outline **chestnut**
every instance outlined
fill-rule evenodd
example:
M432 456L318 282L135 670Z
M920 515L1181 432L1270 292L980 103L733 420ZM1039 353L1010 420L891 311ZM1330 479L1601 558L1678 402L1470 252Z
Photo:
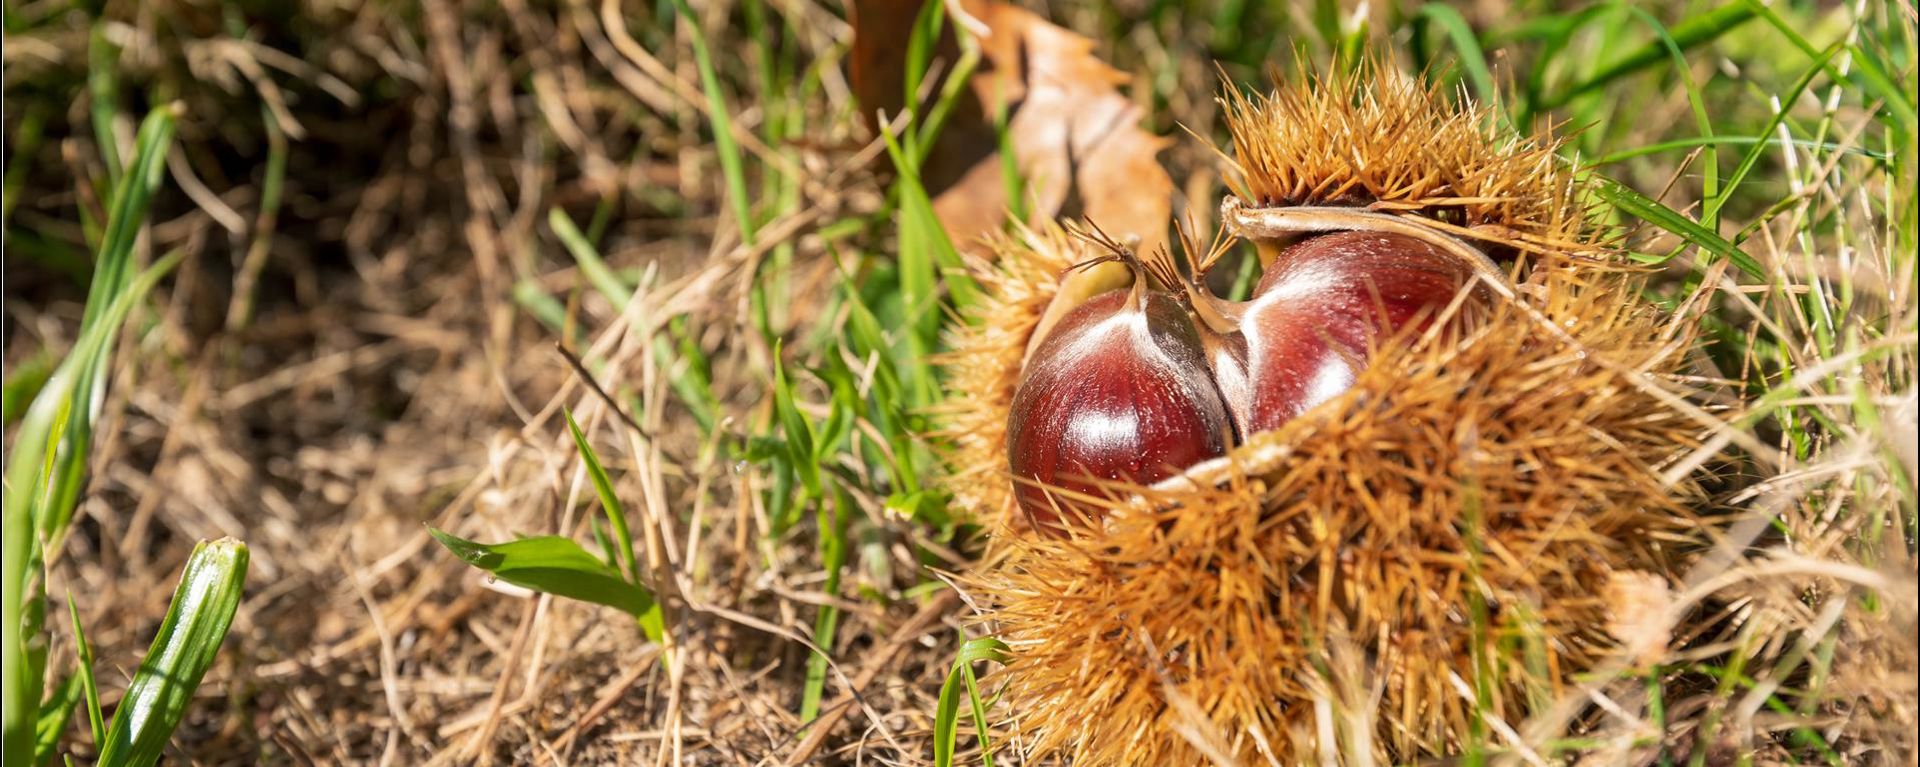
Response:
M1101 293L1066 313L1035 348L1011 406L1007 436L1008 455L1018 503L1039 529L1061 531L1061 510L1072 509L1068 517L1098 518L1104 504L1081 502L1072 494L1104 498L1103 480L1148 484L1175 474L1196 462L1225 454L1231 439L1233 424L1210 374L1202 341L1181 301L1164 292L1147 289L1145 274L1137 270L1132 288Z
M1315 235L1286 247L1277 254L1239 314L1238 334L1244 338L1245 406L1234 408L1244 434L1271 430L1349 388L1374 344L1419 322L1416 333L1454 298L1473 276L1472 267L1425 240L1398 233L1367 231L1346 231Z

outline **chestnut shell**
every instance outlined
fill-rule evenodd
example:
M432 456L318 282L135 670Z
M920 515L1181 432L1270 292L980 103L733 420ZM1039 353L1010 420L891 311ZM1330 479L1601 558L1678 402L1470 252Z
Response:
M1127 289L1100 294L1065 315L1036 349L1011 405L1007 439L1009 462L1016 484L1016 499L1038 527L1059 529L1057 505L1094 519L1102 512L1098 504L1079 503L1047 489L1054 487L1105 498L1098 480L1153 483L1204 459L1223 455L1232 436L1232 421L1210 375L1201 340L1183 306L1165 293L1142 291L1137 300Z
M1271 430L1350 388L1373 343L1418 322L1424 325L1443 309L1472 276L1471 269L1457 258L1420 239L1393 233L1349 231L1319 235L1294 244L1281 252L1262 277L1242 319L1240 331L1246 342L1248 404L1243 411L1235 407L1245 434Z

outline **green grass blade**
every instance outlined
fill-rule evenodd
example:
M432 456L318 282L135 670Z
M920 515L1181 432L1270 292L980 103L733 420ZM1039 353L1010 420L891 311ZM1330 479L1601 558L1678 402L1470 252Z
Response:
M1785 140L1774 136L1750 136L1717 135L1689 137L1653 143L1623 149L1599 156L1589 162L1588 167L1603 166L1641 157L1708 146L1735 147L1751 147L1759 145L1772 150L1789 146L1813 151L1833 153L1838 152L1856 155L1881 163L1889 162L1892 158L1888 153L1863 147L1802 139Z
M50 763L56 752L60 736L64 733L66 726L82 697L81 679L77 674L67 678L53 689L53 693L40 705L35 730L33 765L43 765Z
M244 544L226 537L218 541L199 543L187 562L165 619L116 710L97 762L105 767L144 767L155 764L190 703L204 673L214 661L242 597L250 553Z
M672 0L672 4L683 21L689 25L696 64L707 101L707 112L728 196L745 244L749 246L755 244L757 226L752 214L741 151L732 132L731 119L704 32L695 13L686 0Z
M33 734L45 660L45 639L40 633L45 614L39 540L58 537L42 534L43 525L63 533L64 521L57 526L45 520L70 518L71 504L61 509L53 504L78 498L77 468L84 468L85 459L61 461L61 454L75 452L70 441L63 444L55 435L66 433L74 411L83 410L81 374L96 367L109 354L121 323L157 281L179 262L182 254L174 253L139 275L100 315L100 321L82 333L74 347L27 410L17 431L5 470L4 509L4 583L0 583L0 635L0 654L4 655L4 681L0 681L0 697L4 702L4 758L11 763L25 763L32 757Z
M821 497L820 461L814 450L815 440L811 423L798 409L782 358L783 344L776 343L774 349L774 379L773 384L774 406L784 434L790 458L801 479L809 500ZM784 529L784 522L775 519L776 529Z
M45 101L35 100L28 105L20 119L20 124L11 140L3 177L0 181L0 229L4 229L11 220L11 214L18 203L28 175L34 165L33 160L38 153L45 136L46 119L50 110ZM11 246L12 234L8 233L8 239Z
M88 61L87 86L91 125L102 162L106 169L107 187L111 189L118 187L123 169L117 141L113 133L113 123L119 117L117 73L120 49L107 39L105 24L95 23L88 34Z
M74 678L80 682L87 713L90 730L96 744L105 743L106 729L95 676L93 672L94 658L92 646L86 637L73 596L70 591L67 600L71 625L76 645L77 666Z
M933 51L940 37L946 18L943 3L932 0L919 0L920 7L908 36L906 52L903 99L901 103L911 105L917 101L922 83L932 62ZM909 135L907 141L915 140Z
M43 352L13 366L13 370L5 379L3 392L0 396L0 421L9 426L23 416L26 407L44 386L54 370L53 358Z
M569 409L563 407L563 414L573 441L581 455L591 481L599 498L614 538L618 567L632 580L639 582L639 576L634 549L623 505L615 492L610 479L598 457L580 429Z
M1416 16L1436 25L1444 32L1456 51L1463 70L1477 98L1484 104L1494 104L1498 97L1493 77L1486 63L1485 55L1474 32L1463 16L1450 5L1430 2L1420 8Z
M1703 218L1709 221L1716 220L1719 212L1769 148L1763 143L1755 143L1747 151L1733 173L1729 176L1717 195L1709 195L1704 204ZM1830 48L1822 54L1810 68L1785 92L1779 95L1779 107L1758 135L1770 135L1786 120L1788 112L1836 52L1838 48Z
M853 375L836 357L836 366L829 368L823 377L831 384L832 394L828 415L814 434L813 453L820 464L829 463L841 444L849 438L853 430L860 406Z
M537 280L532 278L526 278L516 282L511 291L512 299L531 316L549 329L558 332L564 331L566 324L566 307L552 296L546 293ZM575 343L576 339L570 338L566 341L570 344Z
M1693 114L1698 134L1707 138L1715 134L1705 101L1688 65L1682 44L1658 19L1644 9L1624 5L1630 14L1651 28L1671 59L1675 75L1681 83L1686 94L1689 108ZM1717 149L1709 143L1704 149L1698 166L1702 182L1702 197L1710 199L1720 196L1719 166ZM1700 222L1704 228L1717 230L1717 211L1703 211ZM1682 26L1695 23L1697 19L1682 21Z
M710 433L718 420L722 406L713 390L710 360L687 328L684 316L675 318L667 325L671 340L666 335L656 336L653 348L657 363L661 369L673 372L668 381L676 394L688 408L704 433Z
M1680 213L1613 180L1602 178L1596 188L1597 196L1623 212L1653 224L1677 235L1704 250L1727 259L1742 271L1754 278L1764 280L1765 274L1758 262L1742 250L1717 234Z
M1853 55L1854 69L1851 75L1841 73L1828 56L1822 66L1835 81L1847 80L1882 101L1887 109L1897 120L1902 131L1910 137L1915 131L1920 115L1916 110L1910 82L1905 87L1888 73L1888 69L1881 60L1856 44L1846 49ZM1787 21L1760 0L1743 0L1753 13L1764 20L1810 59L1822 60L1822 52Z
M94 422L105 399L113 343L120 321L105 321L102 314L127 290L134 273L133 254L136 238L145 221L150 198L165 174L164 160L172 141L174 119L171 110L159 109L150 114L140 129L134 162L114 194L81 326L82 335L97 330L107 334L98 350L81 358L86 362L75 369L76 381L57 454L48 474L47 499L37 510L38 531L43 540L58 541L81 493Z
M846 558L845 526L856 509L852 495L837 484L834 489L834 503L822 505L818 513L820 545L826 576L822 591L830 598L837 597ZM813 643L822 650L809 658L803 693L800 715L801 722L811 722L818 714L829 666L828 652L832 650L840 613L839 608L830 603L819 606L814 626Z
M1670 56L1669 42L1683 51L1711 41L1752 19L1757 13L1743 0L1724 5L1675 25L1670 32L1670 40L1656 40L1636 50L1575 85L1543 101L1535 109L1542 111L1559 107L1580 96L1603 87L1612 82L1652 66Z
M617 569L594 556L570 538L555 536L530 537L493 545L478 543L429 527L428 532L446 548L471 566L487 571L502 581L535 591L615 608L639 618L650 639L657 641L663 632L658 605L651 591L624 578Z
M594 246L578 228L562 209L555 207L549 211L549 225L579 265L582 274L595 289L614 305L616 312L623 312L633 296L633 290L608 267Z
M1898 119L1903 131L1910 135L1915 132L1920 115L1917 111L1911 81L1904 85L1890 73L1887 64L1870 51L1854 44L1848 48L1852 54L1857 80L1865 89L1884 102L1886 107Z
M963 692L968 701L981 745L983 764L992 765L991 748L988 742L985 706L979 695L977 683L972 671L972 664L979 662L1006 663L1008 646L998 639L986 637L964 641L937 699L934 721L934 760L936 767L951 767L956 746L960 702Z
M143 122L137 135L135 157L123 182L115 186L110 201L107 225L104 231L82 327L94 322L106 304L123 289L132 271L132 256L136 238L144 225L151 197L165 175L165 159L171 147L175 128L175 115L169 107L152 111Z

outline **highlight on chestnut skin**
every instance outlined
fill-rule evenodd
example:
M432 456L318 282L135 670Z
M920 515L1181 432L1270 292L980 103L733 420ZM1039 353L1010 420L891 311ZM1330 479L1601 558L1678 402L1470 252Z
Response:
M1200 339L1183 306L1167 293L1144 289L1145 275L1138 275L1133 289L1103 292L1067 313L1035 350L1009 411L1008 452L1019 504L1038 528L1060 530L1061 509L1073 509L1067 516L1098 517L1100 504L1077 503L1053 488L1105 498L1100 479L1145 484L1164 479L1197 462L1224 454L1233 428L1227 410L1209 374Z

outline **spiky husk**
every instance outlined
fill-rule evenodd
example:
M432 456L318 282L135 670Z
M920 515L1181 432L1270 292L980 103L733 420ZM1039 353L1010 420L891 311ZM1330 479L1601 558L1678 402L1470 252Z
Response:
M1261 739L1282 756L1312 740L1317 705L1344 688L1380 696L1371 746L1394 758L1444 752L1456 745L1477 705L1458 691L1451 675L1486 691L1485 713L1516 720L1616 646L1603 587L1618 573L1669 574L1701 523L1687 511L1698 492L1689 482L1663 482L1659 469L1694 446L1702 428L1649 390L1680 363L1689 341L1632 299L1635 280L1620 273L1538 268L1532 308L1503 302L1455 338L1407 339L1383 349L1347 395L1236 450L1219 483L1184 489L1139 489L1143 503L1117 503L1099 534L1065 541L1008 528L997 565L974 574L968 585L990 605L993 630L1013 647L1006 695L1035 755L1062 752L1083 764L1185 764L1202 760L1196 736L1210 726L1240 759L1257 763ZM1362 652L1363 678L1329 678L1340 641Z
M1387 341L1348 393L1274 432L1255 436L1222 460L1151 488L1121 488L1101 530L1066 540L1032 533L1012 511L1003 432L1026 343L1064 268L1084 256L1083 246L1054 230L1008 240L978 272L992 298L971 325L957 332L948 362L957 500L997 527L989 562L964 579L991 630L1012 647L1004 675L1006 709L1029 757L1064 756L1079 764L1183 764L1227 757L1247 762L1290 761L1335 748L1400 759L1456 751L1478 720L1519 720L1622 645L1605 591L1616 582L1668 580L1710 522L1694 516L1701 492L1683 469L1663 476L1709 429L1672 379L1693 347L1690 321L1665 317L1638 299L1641 279L1612 254L1547 140L1499 140L1483 114L1453 109L1412 79L1384 70L1374 79L1336 78L1255 101L1235 97L1230 114L1247 205L1363 204L1480 244L1509 244L1513 283L1447 334Z
M1460 236L1522 251L1568 255L1594 253L1606 243L1596 236L1574 174L1557 155L1561 141L1545 131L1529 136L1490 128L1499 122L1493 109L1453 104L1434 88L1381 62L1370 62L1352 71L1333 74L1266 95L1248 95L1230 88L1224 98L1233 147L1230 172L1239 196L1253 207L1355 205L1410 214Z

